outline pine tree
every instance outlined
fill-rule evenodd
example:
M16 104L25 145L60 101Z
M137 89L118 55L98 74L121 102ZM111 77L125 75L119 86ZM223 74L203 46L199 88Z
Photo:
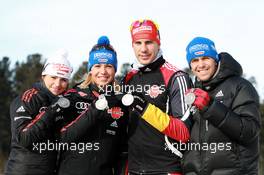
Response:
M32 54L27 57L27 61L22 63L16 62L15 68L14 71L15 74L14 79L14 87L17 94L19 94L31 87L34 82L39 81L41 77L41 73L43 68L42 57L40 54Z
M8 154L10 147L10 138L11 132L10 125L9 110L9 106L11 101L14 96L14 94L12 88L12 82L11 80L12 76L12 72L9 67L10 65L9 59L8 57L4 57L0 62L0 98L0 129L0 158L0 172L2 171L1 170L4 165L4 161L8 155Z

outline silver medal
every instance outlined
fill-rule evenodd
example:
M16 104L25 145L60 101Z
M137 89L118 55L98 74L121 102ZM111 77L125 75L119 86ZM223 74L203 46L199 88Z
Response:
M185 103L190 106L194 103L196 97L194 93L191 92L185 95Z
M62 97L58 99L57 104L62 108L68 108L70 105L70 101L66 98Z
M122 99L122 104L126 106L129 106L133 103L134 99L133 94L132 96L129 92L128 94L126 94L122 97L121 101Z
M99 110L103 110L107 108L108 107L108 103L104 95L100 94L102 95L99 95L98 99L95 103L95 107Z

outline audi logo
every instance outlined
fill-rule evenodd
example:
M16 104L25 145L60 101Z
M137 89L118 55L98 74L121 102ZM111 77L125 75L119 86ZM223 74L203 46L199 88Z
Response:
M77 102L76 104L75 102L75 107L78 109L83 109L84 110L89 108L90 104L85 102Z

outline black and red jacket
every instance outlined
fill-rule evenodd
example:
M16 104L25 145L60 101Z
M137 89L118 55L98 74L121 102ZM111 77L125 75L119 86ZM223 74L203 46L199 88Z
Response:
M45 109L57 98L41 83L36 83L32 88L26 91L20 96L14 99L10 106L11 131L12 135L11 144L11 150L6 167L5 172L6 175L52 175L55 171L56 166L57 150L47 150L47 149L40 151L40 143L43 146L47 146L47 142L56 142L56 133L58 124L55 123L56 119L53 114ZM59 120L56 121L59 123Z
M98 110L92 105L100 93L99 89L91 83L87 88L83 89L77 87L68 91L64 96L70 99L71 103L71 107L64 112L64 119L67 120L67 124L61 129L61 143L64 144L81 146L84 145L89 145L84 149L73 149L69 148L65 150L61 150L58 174L61 175L82 175L86 174L101 175L112 175L114 169L116 174L121 165L118 165L122 160L127 158L127 120L128 116L126 111L122 106L120 101L111 102L109 109L102 111Z
M128 153L129 157L128 162L128 168L129 172L137 174L144 174L180 173L181 171L180 158L171 151L167 146L165 140L166 135L171 143L187 142L189 138L189 130L191 126L191 121L189 118L183 122L181 119L187 109L187 107L184 101L184 95L186 90L191 87L191 82L188 75L167 62L161 57L154 62L137 70L133 70L127 74L125 81L126 87L131 91L135 91L142 94L149 104L142 116L138 116L134 112L130 112L129 121L129 128Z

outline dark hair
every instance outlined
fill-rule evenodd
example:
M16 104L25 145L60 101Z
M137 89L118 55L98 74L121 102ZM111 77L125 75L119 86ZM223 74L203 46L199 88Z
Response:
M90 52L102 49L104 49L112 51L116 54L116 52L113 47L109 44L98 44L94 45Z

